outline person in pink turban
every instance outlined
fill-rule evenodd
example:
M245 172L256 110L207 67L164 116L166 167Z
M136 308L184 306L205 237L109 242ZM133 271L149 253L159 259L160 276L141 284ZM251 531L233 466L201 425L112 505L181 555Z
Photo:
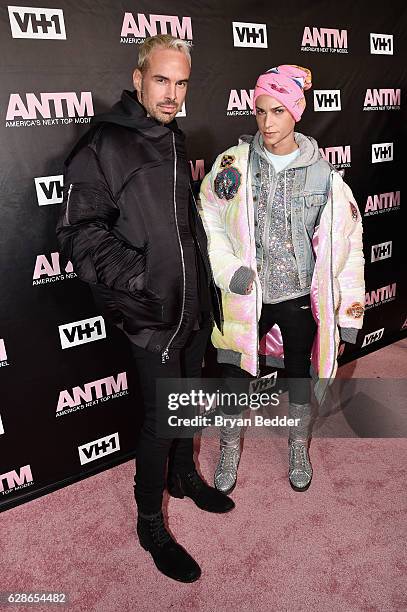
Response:
M257 81L253 96L254 110L256 114L256 101L259 96L264 95L273 97L284 105L284 107L291 113L296 123L300 120L306 104L304 92L312 87L312 81L311 70L293 65L283 65L270 69L267 73L260 75Z
M258 129L254 137L241 137L239 144L219 155L201 187L201 212L208 239L208 250L215 283L221 289L224 319L222 328L214 327L212 338L224 378L252 378L260 375L259 366L284 367L288 386L289 445L288 474L290 484L297 491L305 491L310 485L313 472L309 456L312 422L310 376L314 378L316 399L321 403L336 372L339 341L355 342L363 320L365 292L361 216L351 191L342 178L321 155L317 141L294 130L306 107L305 92L313 85L310 69L285 64L271 69L259 76L254 90L253 107ZM216 487L224 493L230 492L235 485L240 457L240 409L236 406L223 406L221 413L224 418L221 425L220 456L214 478Z

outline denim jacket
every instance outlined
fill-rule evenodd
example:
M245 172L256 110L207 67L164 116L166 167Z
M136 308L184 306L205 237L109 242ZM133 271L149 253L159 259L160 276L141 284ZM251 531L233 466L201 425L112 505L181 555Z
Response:
M316 141L299 133L295 133L295 138L300 150L299 155L284 169L277 174L263 150L261 137L258 132L254 137L243 137L242 140L250 143L249 162L255 218L257 220L258 209L265 191L260 188L264 179L262 169L265 160L268 170L268 181L267 190L270 195L268 202L262 202L263 206L267 206L267 216L271 217L271 211L273 204L273 196L279 179L289 186L286 195L291 221L291 234L298 271L299 285L303 291L297 295L309 292L315 261L312 246L312 238L315 227L319 222L320 217L327 200L330 183L330 167L320 155ZM267 235L258 236L258 225L255 221L257 271L260 272L261 264L268 255L264 251L268 250ZM285 296L281 299L288 299L294 296ZM291 180L287 181L288 174Z

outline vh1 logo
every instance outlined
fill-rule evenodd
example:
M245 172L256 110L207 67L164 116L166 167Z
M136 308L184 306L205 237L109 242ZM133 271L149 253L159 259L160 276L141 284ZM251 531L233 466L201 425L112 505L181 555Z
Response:
M393 160L393 142L389 143L380 143L372 144L372 152L371 163L378 163L385 162Z
M365 335L363 342L361 346L362 348L369 345L374 342L375 342L379 340L383 337L384 329L385 328L380 329Z
M341 101L340 90L314 90L314 111L341 111Z
M389 258L391 258L392 254L392 240L387 242L381 243L376 245L372 245L371 250L371 262L375 262Z
M126 12L123 19L121 34L121 43L133 42L136 38L136 42L143 42L146 37L154 36L160 34L170 34L174 37L191 41L193 38L191 17L181 17L166 15L156 15L154 14L146 15L139 12L136 17L130 12Z
M29 486L33 484L33 479L30 464L19 468L19 471L15 470L12 470L6 473L0 474L0 492L4 495Z
M370 54L384 54L393 55L393 35L387 34L370 33Z
M234 47L245 47L266 48L268 47L267 40L267 28L266 24L239 22L232 22Z
M120 447L118 431L117 433L109 435L94 441L82 445L78 447L80 463L83 465L118 451Z
M15 6L8 6L8 10L12 37L17 38L42 39L66 40L66 36L63 9L40 8Z
M34 178L38 204L40 206L63 203L63 175L55 175L53 176L38 177Z
M62 350L87 343L106 338L105 322L102 316L97 316L95 317L58 326Z
M277 378L277 370L266 375L254 380L250 382L249 387L249 394L256 393L261 393L273 388L276 384Z

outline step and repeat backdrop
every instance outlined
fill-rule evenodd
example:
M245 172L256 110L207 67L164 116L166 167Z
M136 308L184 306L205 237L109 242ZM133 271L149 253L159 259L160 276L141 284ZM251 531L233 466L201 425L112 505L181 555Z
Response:
M28 6L21 2L1 7L1 54L3 67L0 96L1 164L0 243L0 511L133 457L142 409L126 340L101 317L88 288L76 277L73 265L61 268L55 232L62 196L64 159L88 126L93 115L105 111L120 98L122 89L130 89L139 46L147 36L166 32L191 42L193 67L187 101L179 116L179 126L186 132L188 155L194 180L201 180L219 152L236 143L239 136L256 132L251 103L256 76L274 66L287 62L311 68L314 86L307 94L307 108L297 129L316 138L322 155L343 174L357 198L364 225L366 272L366 317L356 345L341 345L341 362L349 361L403 337L407 328L406 285L401 209L406 163L405 149L406 15L405 2L291 2L139 1L31 0Z

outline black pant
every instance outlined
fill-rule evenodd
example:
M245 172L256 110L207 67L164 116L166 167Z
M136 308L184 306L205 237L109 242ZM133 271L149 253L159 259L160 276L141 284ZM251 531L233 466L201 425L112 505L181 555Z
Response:
M173 439L165 439L157 437L157 422L160 415L165 416L168 409L167 406L158 406L156 400L156 379L161 378L178 378L185 377L192 378L201 377L202 363L207 344L210 331L209 326L197 331L192 332L184 348L170 350L169 360L162 364L160 353L153 353L134 345L132 349L141 388L145 413L144 421L137 444L136 454L135 496L139 512L146 514L153 514L161 510L163 492L165 487L165 472L167 459L169 458L169 471L185 473L194 469L193 454L193 438Z
M317 326L312 315L310 303L310 294L275 304L263 304L259 325L259 338L263 337L276 323L280 327L284 350L284 359L285 371L288 381L289 402L303 404L310 402L310 386L309 382L310 356ZM223 376L229 378L252 378L250 374L238 367L228 364L223 365Z

